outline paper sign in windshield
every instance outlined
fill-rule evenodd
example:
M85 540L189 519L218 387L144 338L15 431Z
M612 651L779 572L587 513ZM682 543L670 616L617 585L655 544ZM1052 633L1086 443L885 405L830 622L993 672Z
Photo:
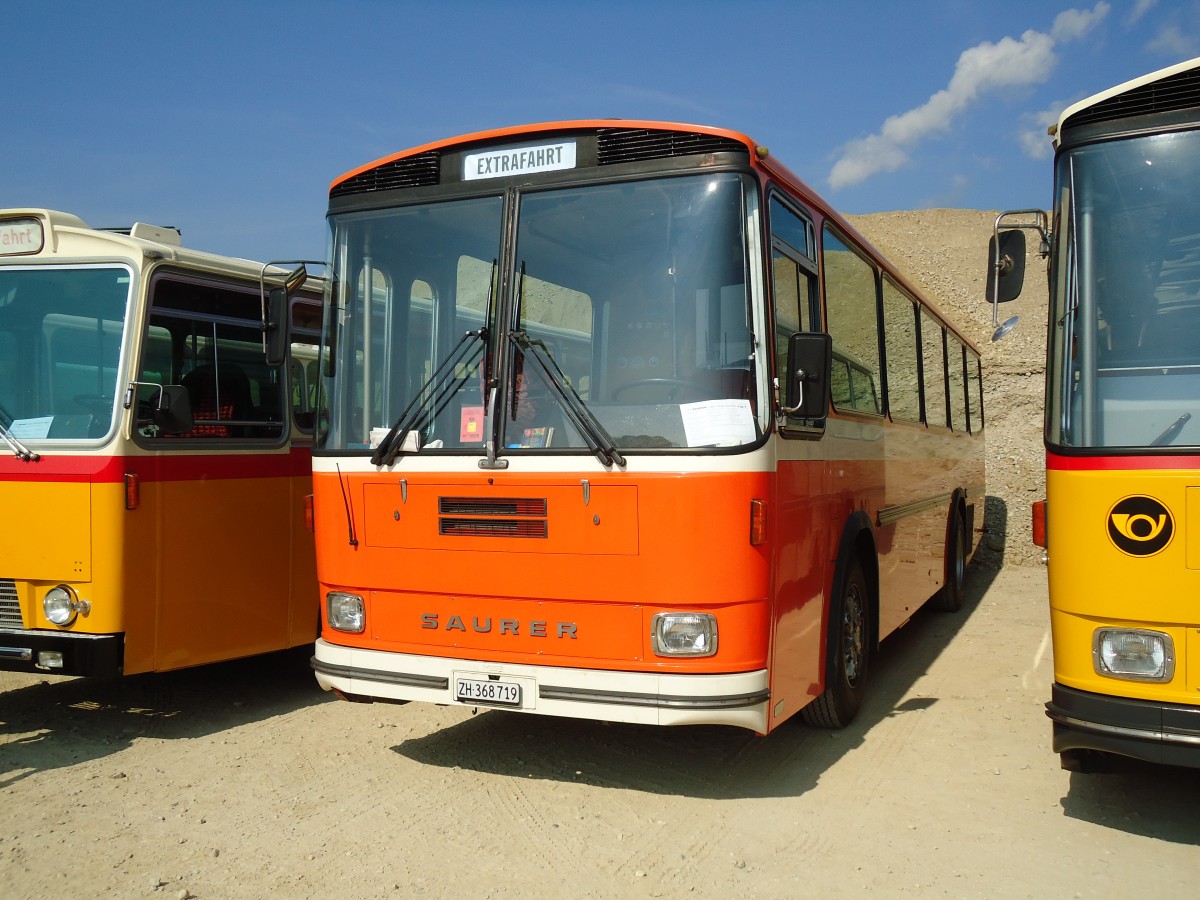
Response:
M749 401L744 399L720 399L684 404L680 406L687 444L691 447L708 446L735 446L753 442L756 438L755 424Z

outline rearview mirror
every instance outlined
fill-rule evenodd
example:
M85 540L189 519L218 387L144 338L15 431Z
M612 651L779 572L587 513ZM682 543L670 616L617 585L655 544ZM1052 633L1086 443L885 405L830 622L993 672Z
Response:
M786 415L801 418L816 419L824 418L828 415L829 403L829 390L832 362L832 339L828 333L797 332L790 336L788 348L788 372L785 405L780 411Z
M191 432L194 427L194 418L187 389L181 385L163 385L160 389L157 404L153 410L152 419L155 425L163 432L177 434Z
M1025 233L1017 228L995 234L989 244L989 254L987 280L988 302L995 303L1008 302L1017 298L1022 290L1025 267L1026 251Z

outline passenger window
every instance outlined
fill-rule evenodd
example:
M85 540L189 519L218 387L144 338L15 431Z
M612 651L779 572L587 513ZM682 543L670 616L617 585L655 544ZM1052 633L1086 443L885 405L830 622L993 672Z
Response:
M946 339L948 370L948 381L950 397L951 425L955 430L968 431L966 410L966 390L964 370L965 364L964 347L957 337L947 333Z
M877 386L879 379L879 322L877 310L875 269L830 230L825 229L823 255L825 274L826 313L829 332L833 338L835 358L840 357L846 361L848 368L855 370L855 381L865 381L869 387L853 391L848 404L844 399L841 407L877 414L882 412Z
M947 427L946 380L944 334L941 323L930 314L922 309L921 320L923 362L923 393L925 408L925 421L929 426Z
M920 422L920 389L916 303L889 279L885 277L883 284L884 330L885 339L888 405L893 420L913 422Z

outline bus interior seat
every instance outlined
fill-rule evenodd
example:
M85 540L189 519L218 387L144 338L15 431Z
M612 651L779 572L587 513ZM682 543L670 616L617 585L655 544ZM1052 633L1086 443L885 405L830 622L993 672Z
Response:
M243 370L234 364L215 365L203 363L183 377L182 384L188 391L195 423L193 430L179 437L220 436L230 436L234 432L227 420L242 420L247 418L252 406L250 383Z

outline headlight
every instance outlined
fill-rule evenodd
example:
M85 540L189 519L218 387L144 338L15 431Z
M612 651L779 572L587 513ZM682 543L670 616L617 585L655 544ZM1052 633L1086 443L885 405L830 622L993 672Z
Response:
M75 618L78 613L86 615L90 612L90 603L86 600L80 600L68 586L60 585L47 592L43 600L44 611L47 619L54 624L61 626L69 625Z
M327 620L330 627L339 631L351 633L362 633L365 629L365 611L362 597L358 595L334 591L328 593L326 597L327 605Z
M654 654L661 656L677 656L702 657L715 655L717 648L717 626L716 617L710 614L692 613L659 613L652 618L652 642Z
M1170 681L1173 677L1175 661L1172 638L1166 633L1136 629L1102 628L1095 630L1093 644L1093 657L1095 672L1104 676L1129 680L1163 682Z

